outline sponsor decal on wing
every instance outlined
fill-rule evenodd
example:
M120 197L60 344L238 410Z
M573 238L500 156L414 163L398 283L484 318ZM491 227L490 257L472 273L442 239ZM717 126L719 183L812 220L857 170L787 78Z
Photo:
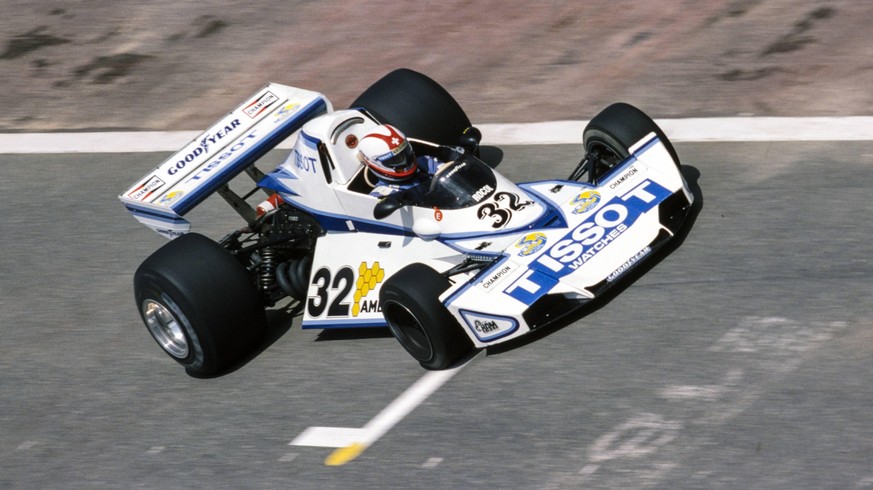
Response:
M210 153L212 148L226 138L231 135L235 136L237 128L241 127L241 123L238 119L234 119L221 128L212 133L208 134L201 139L198 146L181 157L173 164L171 164L167 170L167 175L174 175L187 167L193 162L197 162L198 166Z
M153 175L146 180L146 182L136 187L127 194L127 197L139 201L144 201L156 191L165 185L165 182L155 175Z
M259 136L257 128L253 128L249 133L244 136L232 146L228 148L209 163L200 169L183 183L188 184L189 182L202 179L210 176L212 172L230 159L237 156L242 150L246 150L252 146Z
M518 328L518 322L513 318L490 315L461 310L461 314L469 328L470 328L479 340L484 341L490 341L510 334Z
M613 282L632 267L635 264L651 252L651 247L647 246L639 252L633 256L627 261L614 271L607 277L607 282Z
M176 189L178 190L173 190L164 195L157 203L161 205L168 206L172 204L178 200L185 195L185 191Z
M299 103L287 103L279 109L274 113L275 123L279 123L287 119L296 113L297 113L301 106Z
M243 111L249 118L255 119L273 104L281 99L269 90L245 107L244 106Z

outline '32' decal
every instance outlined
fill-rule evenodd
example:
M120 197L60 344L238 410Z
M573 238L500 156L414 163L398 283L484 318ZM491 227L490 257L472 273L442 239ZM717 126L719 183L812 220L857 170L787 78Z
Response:
M386 276L386 272L377 260L370 264L364 260L356 270L349 266L340 267L334 274L328 267L323 267L317 270L312 276L310 287L314 286L313 294L309 295L306 301L306 308L309 316L315 318L325 315L330 318L357 317L361 315L370 315L381 312L377 292L378 286Z
M513 212L522 210L534 202L529 200L521 201L517 194L506 192L499 192L494 195L494 201L485 203L478 208L477 215L480 220L491 220L491 226L496 229L504 226L508 224L512 217Z
M347 299L355 281L354 270L347 266L339 269L333 277L329 269L325 267L318 270L313 274L311 284L316 286L315 295L309 297L306 305L309 315L313 317L319 317L327 311L327 317L349 317L350 303ZM334 299L330 302L329 291Z

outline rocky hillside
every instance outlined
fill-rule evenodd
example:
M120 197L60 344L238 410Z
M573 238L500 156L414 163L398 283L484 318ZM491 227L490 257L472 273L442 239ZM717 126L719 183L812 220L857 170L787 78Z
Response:
M324 92L338 108L346 105L374 79L402 65L425 72L449 88L476 122L522 122L586 118L613 100L635 103L656 117L751 115L873 115L873 3L847 0L736 0L643 2L620 0L522 2L493 0L445 0L434 2L264 0L243 5L229 1L184 2L161 0L141 2L107 0L38 2L3 0L0 26L0 132L118 128L145 129L199 129L213 121L269 80Z

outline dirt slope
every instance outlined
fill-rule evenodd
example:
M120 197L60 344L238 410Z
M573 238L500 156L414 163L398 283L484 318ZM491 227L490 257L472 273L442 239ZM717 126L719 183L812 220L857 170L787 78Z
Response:
M0 38L0 132L106 128L197 129L207 125L270 80L321 91L338 107L346 105L367 85L391 69L404 66L428 73L452 91L475 122L522 122L587 118L610 101L623 100L636 104L656 117L755 115L873 115L873 3L856 1L738 0L637 2L616 0L527 2L490 0L450 0L413 2L268 0L243 6L231 1L182 2L162 0L147 2L97 0L38 2L3 0Z

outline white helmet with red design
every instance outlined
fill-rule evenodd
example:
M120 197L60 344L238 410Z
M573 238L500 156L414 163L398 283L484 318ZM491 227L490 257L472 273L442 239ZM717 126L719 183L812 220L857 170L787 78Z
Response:
M393 126L385 124L378 126L371 132L360 139L358 146L358 156L361 161L381 178L392 183L399 183L410 179L415 173L417 165L413 150L403 134Z

